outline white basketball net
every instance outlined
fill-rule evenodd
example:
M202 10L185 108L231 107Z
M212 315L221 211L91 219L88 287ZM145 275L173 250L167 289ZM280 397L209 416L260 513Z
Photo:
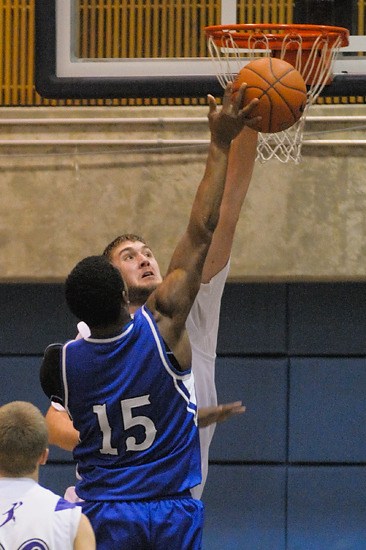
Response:
M330 44L327 35L320 34L315 40L305 63L302 53L302 37L298 34L291 32L284 36L280 55L280 59L284 58L291 44L291 50L295 49L295 68L301 73L308 88L306 106L300 119L292 126L286 130L276 133L259 133L257 152L257 159L263 162L273 159L277 159L285 163L291 161L299 163L301 159L301 151L305 121L310 107L315 102L331 75L333 63L341 45L341 35ZM248 48L244 49L239 47L235 42L232 34L228 31L223 37L222 46L218 47L214 41L213 37L208 37L208 47L210 55L214 62L217 77L223 88L235 79L237 74L244 65L243 61L247 62L260 57L272 55L268 36L259 31L248 38Z

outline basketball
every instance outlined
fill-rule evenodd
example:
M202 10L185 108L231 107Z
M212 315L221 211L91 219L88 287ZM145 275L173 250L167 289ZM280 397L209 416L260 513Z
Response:
M242 83L247 83L244 104L248 104L253 98L259 98L259 104L252 110L251 116L261 116L262 120L253 129L265 133L276 133L288 129L300 119L305 109L307 98L307 92L306 85L302 76L292 65L281 59L269 57L263 57L250 62L241 69L234 82L233 91L237 91Z

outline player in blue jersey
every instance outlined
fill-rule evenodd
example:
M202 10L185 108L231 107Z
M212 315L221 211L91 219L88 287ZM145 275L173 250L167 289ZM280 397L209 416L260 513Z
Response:
M59 550L92 550L96 548L94 534L89 521L78 506L72 504L38 484L39 466L45 464L48 456L48 436L45 421L40 410L30 403L21 401L15 401L0 407L0 548L6 550L20 549Z
M191 491L196 498L201 498L208 471L209 446L213 436L216 422L225 420L236 414L243 413L245 409L240 401L218 405L215 383L215 363L221 298L230 266L230 254L236 227L241 209L252 175L256 153L257 133L246 126L231 143L224 193L220 211L220 216L203 270L201 286L187 320L187 329L192 348L192 367L194 374L199 419L201 456L202 482ZM162 280L158 263L151 249L142 237L131 234L125 234L116 238L106 247L105 252L115 266L119 268L129 290L129 309L132 314L144 303L148 295ZM53 403L46 415L50 436L50 442L71 451L78 442L78 434L64 410L58 404ZM68 488L67 498L74 499L72 488Z
M91 337L70 342L61 348L54 346L46 350L41 372L42 385L48 396L57 395L69 412L80 435L80 442L74 450L80 476L76 489L96 533L98 549L152 549L193 550L201 547L203 516L203 504L190 496L190 490L201 481L198 432L196 422L197 413L191 364L191 350L185 327L186 320L200 285L203 267L218 221L231 141L245 125L252 125L258 119L248 118L256 100L244 109L240 109L244 88L233 98L230 83L225 90L222 109L218 110L214 98L209 96L209 119L211 139L205 173L196 194L188 226L174 253L165 279L148 297L145 306L138 310L132 320L128 308L128 295L119 271L103 256L88 258L79 263L69 276L66 283L66 296L71 311L91 328Z

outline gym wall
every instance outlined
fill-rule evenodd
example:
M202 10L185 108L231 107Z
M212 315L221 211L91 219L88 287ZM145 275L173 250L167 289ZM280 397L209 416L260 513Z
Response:
M217 426L211 449L209 475L204 496L207 511L203 550L333 550L337 548L363 550L366 533L364 525L366 480L366 410L365 406L366 382L365 358L366 354L366 284L362 282L304 283L232 283L227 284L224 292L220 322L217 367L217 382L219 402L228 402L241 399L247 408L246 413ZM75 336L76 321L65 307L62 284L3 284L0 289L2 335L0 342L0 404L16 399L30 400L46 412L48 403L39 386L38 375L43 349L51 342L62 342ZM48 465L41 469L41 483L60 493L74 481L75 466L70 454L52 446Z

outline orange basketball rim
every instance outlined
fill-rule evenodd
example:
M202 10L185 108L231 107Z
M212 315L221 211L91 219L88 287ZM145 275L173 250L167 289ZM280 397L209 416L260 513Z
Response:
M205 28L206 37L218 48L228 49L232 47L242 50L254 51L263 50L270 50L272 57L278 57L292 64L302 75L307 85L316 84L320 73L319 64L322 63L322 73L329 72L323 84L329 84L333 78L330 72L330 65L333 59L334 51L349 45L349 30L342 27L307 24L266 24L238 24L209 26Z
M299 120L294 124L283 131L272 133L259 133L257 156L262 162L273 159L277 159L283 162L293 161L297 163L301 160L301 151L305 121L310 107L316 100L326 85L331 83L333 79L333 63L341 47L346 47L349 43L349 32L346 28L322 25L302 24L271 24L244 24L222 25L205 27L208 49L215 66L217 77L223 88L229 81L234 82L237 75L248 62L261 57L272 57L281 59L291 64L301 75L306 84L307 90L306 106Z

